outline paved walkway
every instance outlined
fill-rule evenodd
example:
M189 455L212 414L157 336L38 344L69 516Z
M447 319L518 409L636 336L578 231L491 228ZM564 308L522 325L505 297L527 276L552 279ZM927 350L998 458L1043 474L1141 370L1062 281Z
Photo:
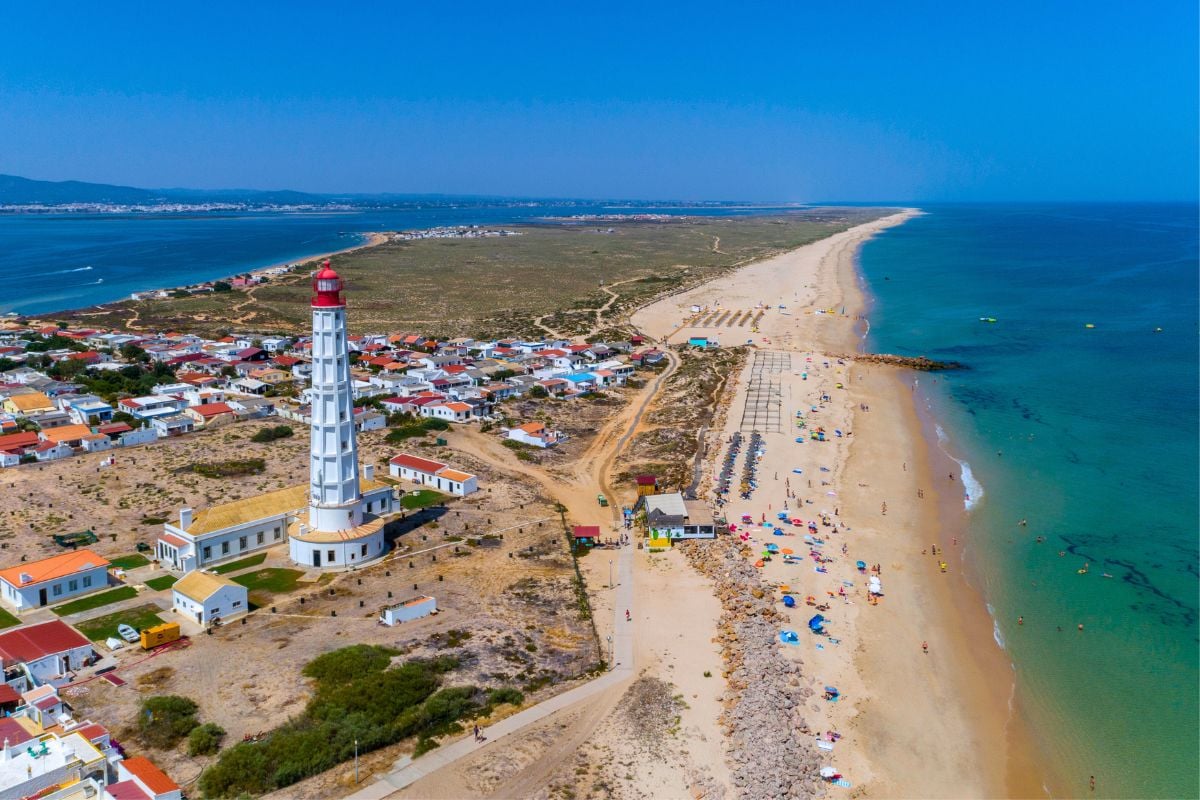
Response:
M445 744L413 760L407 757L397 761L392 771L376 777L375 781L347 797L351 800L380 800L428 775L537 722L558 711L601 692L631 677L634 665L633 622L624 620L625 609L632 609L633 591L632 567L635 549L632 544L622 548L618 560L618 584L616 588L614 607L614 668L596 679L515 714L482 731L487 738L485 745L475 742L473 738L464 737L452 743Z

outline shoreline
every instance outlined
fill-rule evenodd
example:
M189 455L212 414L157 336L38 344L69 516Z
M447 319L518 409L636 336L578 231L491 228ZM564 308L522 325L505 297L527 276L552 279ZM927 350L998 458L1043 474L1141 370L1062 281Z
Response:
M806 638L782 652L802 660L811 687L835 683L845 696L841 704L812 703L821 731L827 725L843 734L833 762L863 796L1045 796L1042 766L1034 757L1023 719L1013 703L1014 676L1006 655L995 644L986 604L956 563L944 574L928 551L928 541L947 549L966 523L961 496L931 478L944 473L935 442L929 442L907 371L861 362L819 367L817 357L829 352L862 352L871 328L867 312L873 300L859 262L860 247L869 237L922 212L909 209L764 261L645 307L632 315L635 326L663 341L708 333L743 338L753 332L757 347L810 359L803 382L782 378L781 397L829 395L829 400L808 399L821 425L845 427L858 435L825 443L793 447L790 438L770 435L753 501L729 499L730 521L750 510L756 523L770 492L799 460L815 455L834 468L821 482L829 485L832 527L819 530L854 549L834 560L859 559L881 564L889 594L869 608L856 572L852 599L833 598L827 614L841 643L823 647ZM760 569L765 585L799 581L802 593L819 594L829 578L810 576L811 567L770 563ZM689 309L762 308L771 308L748 329L732 331ZM737 382L730 417L738 417L751 373L749 364ZM738 421L734 418L713 443L710 472ZM811 608L790 618L790 626L802 632ZM847 374L845 395L833 390L833 377ZM771 542L751 525L752 544ZM795 513L815 514L805 498ZM805 477L817 472L812 463L803 463ZM805 546L785 538L784 546ZM948 513L957 503L958 519ZM919 557L923 540L928 554Z
M1006 650L994 639L994 622L976 577L965 568L970 514L964 503L963 464L948 453L937 436L938 421L923 400L924 394L913 388L913 380L937 381L937 376L893 368L889 376L891 401L907 408L908 425L917 433L915 454L921 467L917 469L918 481L932 488L935 498L930 516L940 550L949 554L950 570L944 575L939 574L935 558L928 557L925 571L928 579L939 584L938 616L950 623L944 629L955 641L956 660L968 660L973 668L959 671L965 695L989 700L989 715L1004 719L999 732L1004 757L1002 769L990 778L1009 797L1033 797L1050 795L1049 765L1039 761L1033 751L1029 724L1020 709L1014 669ZM857 307L866 327L859 341L860 352L866 352L870 330L869 311L877 302L861 263L862 240L858 245L852 262L851 295L857 295ZM988 725L975 725L979 734L985 727L993 728L990 737L996 737L994 718ZM938 479L943 473L959 475L954 482Z
M187 290L222 281L228 281L241 275L250 275L260 277L274 270L299 266L315 261L334 257L381 245L389 240L388 232L358 232L354 235L365 237L364 240L350 247L318 253L305 255L295 259L275 262L200 282L140 290L135 294L149 294ZM67 318L85 316L90 312L98 312L108 310L123 303L138 303L152 298L135 298L128 296L123 299L85 306L35 314L15 315L31 320L52 320L62 315ZM244 289L236 289L232 291L246 295L260 284Z

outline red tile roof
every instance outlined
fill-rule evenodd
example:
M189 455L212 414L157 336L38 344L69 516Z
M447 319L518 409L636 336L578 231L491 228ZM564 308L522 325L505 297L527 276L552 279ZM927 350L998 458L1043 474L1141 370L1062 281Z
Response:
M435 474L440 470L446 468L446 464L422 458L408 454L402 454L392 458L389 463L395 465L412 469L431 474Z
M10 746L15 746L33 739L33 736L11 717L0 718L0 740L7 741Z
M180 787L156 766L144 757L138 756L126 759L122 762L125 768L129 772L156 795L179 790Z
M6 450L27 447L35 445L40 441L39 434L30 432L21 432L0 436L0 450Z
M110 796L115 800L152 800L151 796L147 795L136 782L131 779L112 783L105 787L105 795Z
M224 414L232 414L233 410L230 406L223 402L196 405L190 409L190 410L200 415L206 419Z
M35 661L46 656L62 653L75 648L90 646L90 642L82 635L60 620L53 620L48 622L20 627L0 634L0 656L6 664L11 663Z
M189 543L177 536L168 533L163 535L159 538L169 544L178 548L182 547L186 547Z

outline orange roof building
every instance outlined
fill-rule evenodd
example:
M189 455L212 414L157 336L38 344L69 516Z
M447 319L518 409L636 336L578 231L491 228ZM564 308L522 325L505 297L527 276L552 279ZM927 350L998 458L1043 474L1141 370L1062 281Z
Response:
M36 561L27 562L0 570L0 600L18 611L22 611L61 602L73 597L107 588L107 572L110 562L89 549L80 549Z

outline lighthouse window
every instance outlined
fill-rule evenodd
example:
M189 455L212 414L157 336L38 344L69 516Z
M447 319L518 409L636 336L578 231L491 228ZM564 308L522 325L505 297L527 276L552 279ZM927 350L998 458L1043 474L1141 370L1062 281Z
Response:
M361 554L362 556L366 556L368 551L368 545L364 543L364 544L361 545Z
M332 564L336 560L335 556L336 554L334 550L327 550L327 562Z
M346 440L342 440L342 450L344 451L348 449L348 441Z

